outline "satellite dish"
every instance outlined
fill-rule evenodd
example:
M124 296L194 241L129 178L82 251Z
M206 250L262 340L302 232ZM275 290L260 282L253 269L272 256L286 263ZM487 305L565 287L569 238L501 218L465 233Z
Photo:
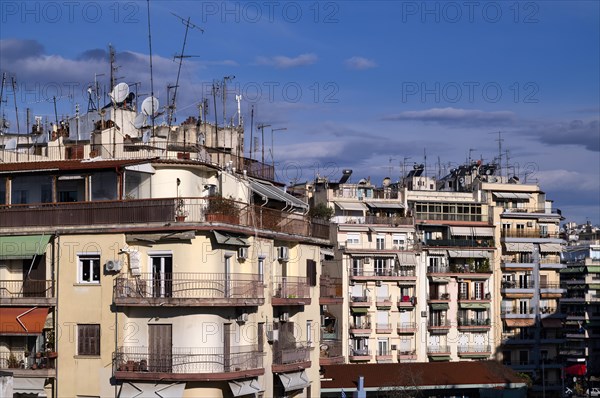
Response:
M149 97L143 100L141 107L142 113L147 116L149 116L157 113L159 106L159 102L157 98L153 97Z
M17 146L17 140L16 138L12 138L7 141L5 145L5 150L16 150Z
M142 141L143 143L147 143L149 142L151 137L151 133L149 129L148 131L145 131L142 136Z
M135 120L134 118L133 124L136 129L140 129L141 128L145 125L146 119L145 115L141 113L137 115L136 114Z
M125 83L118 83L113 89L110 94L110 96L113 100L116 103L120 103L124 101L127 97L129 94L129 86Z

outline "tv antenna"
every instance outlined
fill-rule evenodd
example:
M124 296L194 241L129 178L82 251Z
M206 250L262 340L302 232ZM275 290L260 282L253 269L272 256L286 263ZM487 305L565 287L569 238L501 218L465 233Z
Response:
M487 134L498 134L498 139L495 140L498 142L498 166L500 174L500 177L502 177L502 143L505 139L502 139L502 135L501 131L489 133ZM508 174L508 169L507 171L507 176Z
M468 155L467 164L470 165L472 160L472 155L471 157L472 152L476 150L476 148L469 148L468 153Z
M204 34L204 30L191 22L189 16L186 20L180 16L172 12L170 13L180 20L186 27L184 37L181 53L174 58L179 58L179 63L177 76L176 81L174 88L174 93L172 99L172 104L168 107L169 111L167 116L168 126L171 127L173 119L173 114L175 110L176 104L176 99L177 91L179 84L180 74L182 66L183 60L185 58L194 57L192 56L185 56L184 54L185 48L187 41L188 32L190 28L199 30Z
M264 141L264 128L267 127L271 127L271 125L269 124L259 124L257 127L257 129L261 130L261 136L262 136L261 141L262 153L261 162L264 166L264 148L265 150Z
M232 80L235 79L235 75L231 75L223 77L222 87L222 91L223 111L223 121L225 127L226 121L226 101L227 91L226 86L227 88L227 82Z
M388 175L391 179L393 171L393 166L392 162L397 159L393 158L390 156L388 160L389 160L388 171Z

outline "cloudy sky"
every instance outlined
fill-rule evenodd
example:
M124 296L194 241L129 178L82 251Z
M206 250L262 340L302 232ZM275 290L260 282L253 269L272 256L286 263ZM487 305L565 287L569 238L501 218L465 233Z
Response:
M186 26L179 17L188 18L196 28L189 29L177 103L177 121L198 112L198 102L209 98L209 120L214 120L210 84L227 76L236 76L228 84L227 118L235 116L235 94L243 94L242 109L250 149L250 109L254 107L254 122L272 125L265 130L266 160L271 161L271 129L286 128L275 132L274 153L280 181L307 181L319 175L338 179L343 168L353 168L355 179L368 176L377 181L388 175L397 180L404 164L427 163L428 173L438 175L469 158L491 161L498 156L501 137L503 164L528 182L537 182L570 221L600 223L600 27L600 10L598 1L453 2L389 1L313 1L291 2L150 1L150 16L154 74L154 92L164 106L167 101L167 84L175 84L178 64L173 57L181 53ZM76 104L87 110L86 89L96 76L102 87L108 87L108 45L116 49L117 81L131 83L142 99L150 94L150 85L147 1L91 2L4 1L0 5L0 69L8 75L2 109L16 131L11 78L15 78L21 132L25 129L25 108L53 119L52 97L57 96L58 115L74 113ZM219 101L216 114L222 124L222 109Z

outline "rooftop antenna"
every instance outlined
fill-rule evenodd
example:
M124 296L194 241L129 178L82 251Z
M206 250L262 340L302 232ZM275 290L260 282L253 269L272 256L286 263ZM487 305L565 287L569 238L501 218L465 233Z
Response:
M467 165L470 165L472 160L472 155L471 157L472 152L476 150L476 148L469 148L468 159L468 161Z
M264 164L264 148L265 150L264 141L264 128L267 127L271 127L271 125L269 124L260 124L256 127L261 131L262 138L261 139L262 152L261 163Z
M96 73L94 75L94 86L96 98L96 105L95 107L97 111L100 107L100 88L98 80L99 75L100 76L104 76L104 74L100 74Z
M0 109L2 108L2 104L6 102L3 97L4 88L6 77L6 72L3 72L2 77L2 81L0 89ZM4 112L2 112L2 117L0 120L0 134L2 134L5 127L6 122L7 123Z
M439 156L437 156L438 175L438 179L441 179L441 161Z
M231 75L223 77L222 90L223 111L223 120L224 126L226 123L226 103L227 89L226 91L227 82L232 80L235 79L235 75Z
M151 134L153 134L155 125L154 121L155 109L154 107L155 103L154 98L153 81L152 51L151 30L150 20L151 22L150 13L150 0L147 0L147 10L148 30L149 52L150 73L151 91L151 97L154 100L150 100L152 109L151 108L152 119L151 130ZM156 105L158 102L156 100Z
M498 137L499 138L495 140L498 141L498 163L500 175L501 178L502 176L502 143L504 140L502 139L502 135L501 131L497 131ZM491 132L493 133L488 133L491 134L496 134L496 132ZM508 168L507 170L507 175L508 173Z
M190 28L199 30L204 34L204 30L191 22L189 17L185 19L176 14L170 13L177 18L179 18L186 28L185 31L182 49L180 54L174 58L179 58L179 63L177 77L176 82L174 88L174 93L172 99L172 104L168 107L169 111L167 118L168 122L168 126L171 127L173 118L173 114L175 110L176 105L176 101L177 89L179 85L180 74L184 56L185 57L192 57L184 55L188 32Z
M424 177L427 177L427 161L426 148L424 148Z
M393 159L390 155L389 159L388 174L388 176L391 178L393 172L393 168L392 161L396 160L394 157Z
M138 112L137 111L138 107L138 87L141 86L141 82L136 82L134 83L129 83L129 87L132 87L132 85L135 89L135 103L131 105L135 106L134 107L134 111Z
M402 178L404 179L406 176L406 162L412 158L410 157L403 157L403 168L402 172L403 174Z
M19 125L18 110L16 98L16 82L14 78L15 77L11 77L13 93L15 111L16 122L17 130L18 135L20 132Z
M254 115L254 104L252 104L251 109L251 124L250 145L250 149L249 156L252 161L253 149L254 144L253 141L253 135Z
M215 148L218 147L218 123L217 116L216 97L219 90L219 84L217 81L213 81L212 88L213 102L214 108L215 128Z
M235 99L236 97L237 106L238 122L238 126L241 126L242 124L241 104L242 97L241 93L240 95L236 94Z

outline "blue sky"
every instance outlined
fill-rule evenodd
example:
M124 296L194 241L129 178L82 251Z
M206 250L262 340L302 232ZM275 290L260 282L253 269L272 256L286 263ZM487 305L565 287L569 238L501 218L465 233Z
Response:
M338 178L343 168L354 168L356 179L368 176L377 181L389 174L397 180L402 164L423 163L425 152L430 174L438 174L471 156L489 161L498 155L497 131L502 131L503 151L508 150L510 169L531 182L537 182L569 220L600 222L600 11L598 1L465 2L379 1L255 1L150 1L155 93L166 104L166 84L174 84L178 68L172 57L181 52L185 27L172 13L187 18L204 30L190 30L185 54L199 56L185 59L178 98L178 121L197 112L197 104L204 96L210 99L209 121L214 119L209 87L213 80L235 75L228 89L228 118L235 112L234 93L241 93L249 149L250 107L254 105L256 121L288 130L275 132L274 154L281 182L312 180L316 174ZM140 98L150 93L146 1L57 2L5 1L0 4L0 69L17 78L17 95L22 131L25 108L30 107L34 115L46 115L53 120L50 98L57 94L59 114L72 114L77 103L86 108L85 89L98 73L104 86L108 78L107 48L110 42L116 48L119 81L141 83ZM2 110L14 121L13 93L7 89ZM270 149L270 129L265 138ZM218 104L219 121L223 112Z

